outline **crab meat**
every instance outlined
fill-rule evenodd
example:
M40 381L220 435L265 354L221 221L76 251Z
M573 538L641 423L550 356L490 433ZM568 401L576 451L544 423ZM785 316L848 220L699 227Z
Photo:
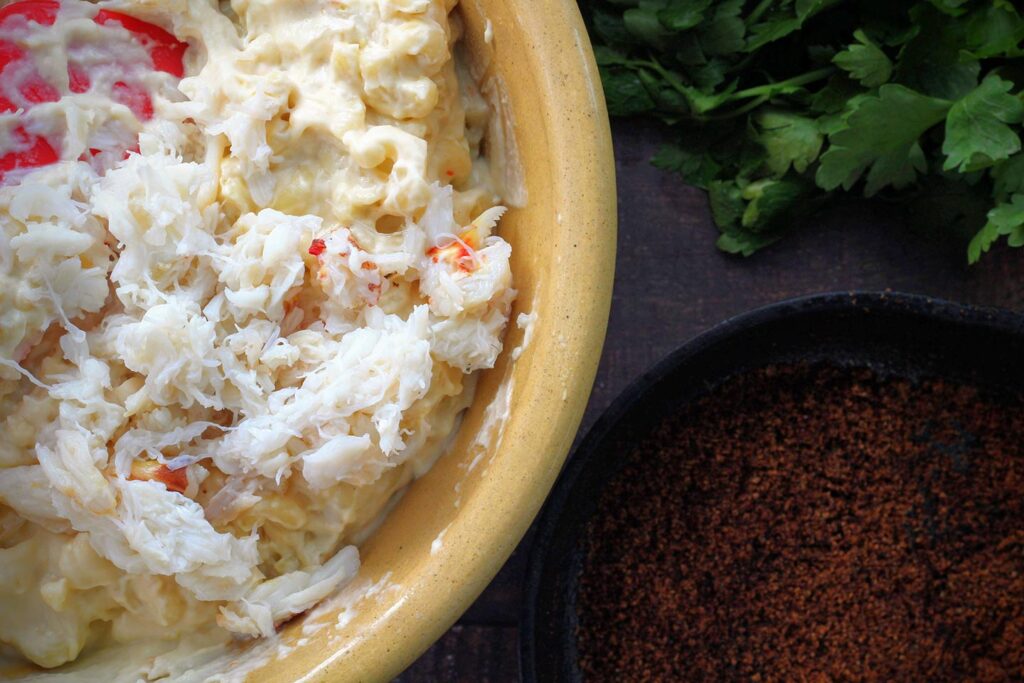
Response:
M505 207L499 206L486 210L470 223L454 240L442 245L438 245L427 250L427 255L435 263L445 262L462 273L474 272L480 266L476 257L476 251L480 250L505 211Z
M479 231L473 226L459 234L458 238L446 244L433 247L428 250L427 254L435 264L444 262L463 272L470 272L475 269L475 262L474 255L480 244Z

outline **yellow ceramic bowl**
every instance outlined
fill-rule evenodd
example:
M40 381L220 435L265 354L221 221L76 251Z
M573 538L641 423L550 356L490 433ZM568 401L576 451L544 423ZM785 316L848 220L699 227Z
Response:
M523 330L511 325L498 366L483 375L475 401L450 452L410 488L379 529L360 549L363 562L358 578L339 598L284 627L282 654L250 674L250 681L367 681L388 679L403 670L454 623L501 567L531 523L557 475L573 439L590 392L602 345L610 302L616 240L614 166L606 110L589 41L574 0L536 0L527 4L494 0L463 0L461 10L470 62L493 94L514 137L523 184L525 205L510 212L501 223L501 235L513 245L512 271L519 294L513 315L528 311L537 314L529 342L519 355L511 352L525 341ZM501 143L491 138L492 151Z

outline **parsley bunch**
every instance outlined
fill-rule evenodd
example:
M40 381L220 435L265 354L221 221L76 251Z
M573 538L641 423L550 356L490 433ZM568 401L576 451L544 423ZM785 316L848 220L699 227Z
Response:
M857 192L901 203L918 222L971 235L967 259L973 263L1002 236L1013 246L1024 246L1024 160L1020 136L1024 113L1024 18L1008 0L583 0L610 112L619 116L651 116L671 125L674 138L652 160L708 192L721 250L748 255L771 243L839 192Z

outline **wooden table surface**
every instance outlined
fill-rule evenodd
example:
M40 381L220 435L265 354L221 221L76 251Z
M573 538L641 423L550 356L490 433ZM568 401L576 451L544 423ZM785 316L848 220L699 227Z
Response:
M854 202L828 211L811 225L761 253L747 259L721 254L714 246L716 235L702 191L683 186L677 177L655 169L647 162L658 146L659 129L634 122L613 123L618 185L619 212L618 252L612 309L606 342L594 389L581 430L585 430L620 391L646 368L689 339L729 317L769 303L796 296L835 290L888 290L918 293L969 303L1024 310L1024 250L996 249L973 268L966 265L964 245L946 243L928 235L911 233L887 217L883 207ZM518 681L517 621L523 598L522 581L532 538L531 531L486 591L447 634L396 680L406 683L464 681L474 683Z

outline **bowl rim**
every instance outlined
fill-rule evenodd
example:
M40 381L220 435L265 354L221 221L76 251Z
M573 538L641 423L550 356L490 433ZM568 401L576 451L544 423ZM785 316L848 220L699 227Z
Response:
M540 593L544 585L551 550L567 509L577 496L577 486L594 457L600 454L600 446L648 393L654 391L666 377L698 356L735 337L772 323L810 315L873 314L904 314L934 323L1006 333L1024 342L1024 314L1001 308L961 303L919 294L886 291L854 290L817 293L781 300L729 317L686 341L635 377L608 405L573 450L538 519L536 536L530 549L524 581L524 599L520 612L518 635L520 679L524 683L539 681L537 669L538 648L536 643Z
M543 279L546 270L554 270L555 254L527 274L538 273L529 312L537 312L542 302L552 314L543 313L538 328L565 330L565 337L537 334L527 349L525 339L518 348L519 361L509 361L504 376L497 367L481 376L501 382L511 395L512 365L524 367L515 375L517 396L535 394L549 376L565 382L561 400L546 396L505 417L507 423L528 423L532 418L543 418L530 440L536 450L520 464L516 479L506 479L507 488L498 502L484 500L499 484L478 474L476 498L468 497L458 515L473 534L447 535L431 576L423 572L401 587L405 592L378 616L368 607L364 612L377 621L342 645L324 641L322 634L336 630L327 620L316 625L307 639L301 629L315 608L283 625L276 636L232 645L226 667L216 673L256 682L265 680L335 683L339 681L388 680L403 670L440 638L488 585L516 547L537 515L570 450L585 409L600 361L611 304L617 227L614 153L600 78L587 31L575 0L538 0L518 7L499 5L497 0L462 0L476 15L509 14L519 80L540 90L538 98L558 105L541 111L543 131L515 130L517 139L534 132L547 141L542 150L556 160L539 170L548 172L558 189L575 200L567 207L555 201L538 203L546 211L550 208L550 224L535 225L536 230L568 243L571 251L557 252L565 270L576 269L559 283ZM510 338L523 338L527 333L514 330L515 320L509 320L502 357L516 359ZM481 29L479 40L501 44L503 27ZM536 101L513 102L511 109L538 111ZM253 655L249 645L266 645L269 650ZM411 482L402 493L408 493L418 482ZM431 592L443 580L444 590Z
M596 375L610 313L617 230L615 168L610 127L598 70L583 19L575 0L540 0L512 13L534 63L544 65L543 71L533 74L538 88L557 96L559 105L546 119L548 139L557 140L569 136L580 144L559 145L554 172L569 176L573 187L586 187L589 201L581 202L566 216L601 239L572 238L572 255L565 260L585 266L564 293L581 297L574 304L561 303L558 321L551 324L566 326L568 341L537 337L522 354L521 361L543 346L559 347L533 359L523 385L516 384L516 393L537 387L546 371L566 379L567 392L538 435L541 454L507 493L514 510L503 515L497 510L475 511L474 523L483 526L485 540L444 536L444 567L457 566L461 573L446 584L444 599L424 594L429 581L422 577L410 585L380 624L359 639L358 651L330 650L313 666L288 667L295 681L323 683L342 681L389 680L407 668L457 621L495 576L530 527L563 466L583 416ZM488 1L461 0L486 18ZM546 406L525 406L525 413L535 415ZM417 624L418 630L410 635L408 624ZM507 338L503 355L512 350ZM517 137L530 132L517 129Z

